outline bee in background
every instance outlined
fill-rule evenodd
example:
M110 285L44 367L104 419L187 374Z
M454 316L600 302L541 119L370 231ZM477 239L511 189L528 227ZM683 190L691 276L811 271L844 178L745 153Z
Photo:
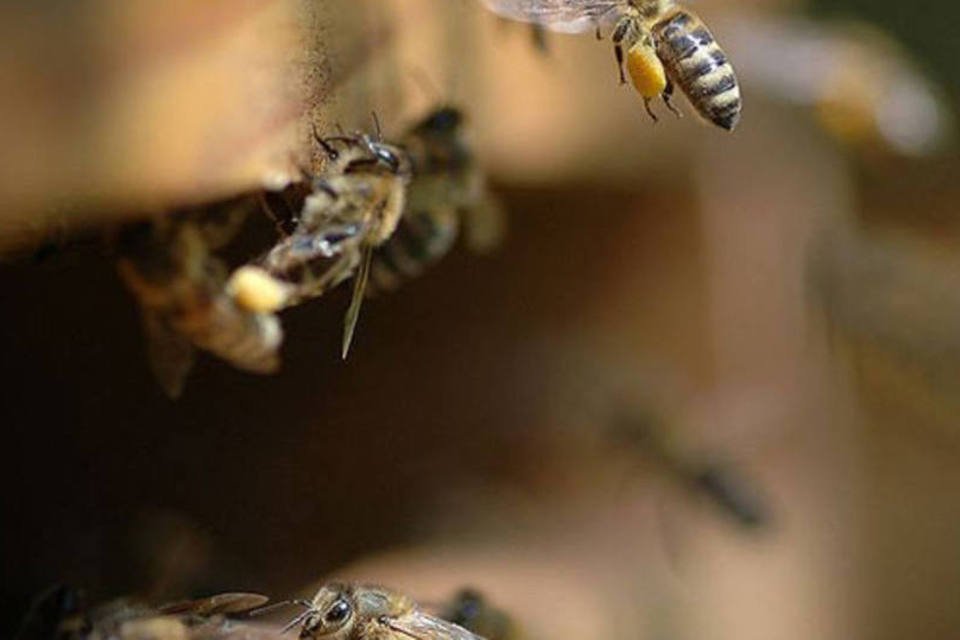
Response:
M471 640L483 640L479 636L453 623L426 613L409 597L378 586L332 583L322 587L310 602L302 601L290 602L306 607L305 611L297 616L285 627L285 631L299 626L299 638L342 640Z
M617 448L640 452L648 457L676 481L692 493L707 499L744 529L758 529L768 526L771 520L770 510L760 490L751 481L734 467L716 460L691 454L671 439L666 426L657 418L652 415L635 411L621 414L610 423L606 433L609 443Z
M354 280L352 300L345 316L342 358L348 354L368 280L374 251L388 240L396 229L406 203L406 190L411 178L411 163L404 150L381 141L378 124L376 138L361 133L322 138L314 132L316 141L327 157L321 174L311 177L310 192L305 199L293 231L282 239L263 257L232 275L228 287L238 301L248 309L276 311L319 296L352 276Z
M440 616L488 640L521 640L523 635L519 627L507 613L496 607L480 592L471 588L465 588L457 592Z
M498 242L502 234L504 216L499 202L488 190L484 176L464 135L464 114L455 107L444 105L435 109L407 131L400 143L411 159L413 175L407 194L407 202L395 234L375 252L372 268L370 292L395 290L402 281L416 277L450 251L459 235L461 224L465 223L468 243L475 251L486 251Z
M211 252L231 239L238 225L232 211L217 224L217 214L172 215L154 222L136 224L122 231L118 239L118 270L122 279L139 302L147 340L151 368L167 394L174 399L181 394L197 348L207 351L243 370L261 374L274 373L280 365L278 352L283 336L278 319L271 313L253 312L239 306L225 288L226 268Z
M721 128L732 132L739 120L742 106L738 82L732 66L702 20L673 0L482 0L486 7L501 16L542 26L556 31L578 33L595 30L599 38L602 25L613 24L612 38L622 85L628 74L652 119L657 119L650 106L652 100L659 97L673 113L680 115L670 101L676 87L683 92L699 115Z
M230 635L223 624L227 617L247 613L269 601L266 596L250 593L228 593L156 607L128 598L117 599L89 609L84 605L81 593L67 586L58 585L40 596L30 607L15 640L180 640L190 637L214 638L219 635Z

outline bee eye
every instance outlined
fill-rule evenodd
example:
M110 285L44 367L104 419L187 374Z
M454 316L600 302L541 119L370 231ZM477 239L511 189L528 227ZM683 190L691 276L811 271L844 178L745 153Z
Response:
M325 622L333 624L341 622L347 618L351 611L351 608L349 603L343 600L337 600L326 614L324 618Z

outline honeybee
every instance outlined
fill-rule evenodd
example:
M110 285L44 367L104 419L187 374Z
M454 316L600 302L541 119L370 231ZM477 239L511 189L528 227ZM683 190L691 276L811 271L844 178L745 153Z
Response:
M139 302L148 344L148 355L153 372L168 395L176 399L181 393L197 347L210 352L243 370L264 374L275 372L279 366L278 350L284 336L276 315L243 309L225 289L226 268L211 252L211 247L223 242L221 227L209 227L198 219L171 216L153 223L142 223L127 229L120 234L118 269L121 277Z
M396 229L406 203L406 192L412 173L409 156L401 148L382 142L378 131L376 138L361 133L323 138L314 133L316 141L327 156L322 173L311 177L310 192L305 199L294 230L253 265L254 269L239 270L232 275L228 286L237 301L249 309L275 311L321 295L352 276L354 280L352 299L345 316L341 357L348 355L368 279L374 250L388 240Z
M674 0L482 0L486 7L504 17L544 26L556 31L578 33L595 29L599 38L601 25L613 24L612 37L621 83L625 85L627 73L652 119L658 119L649 104L659 96L671 111L679 115L671 100L675 86L684 93L698 114L721 128L732 131L739 121L742 105L736 75L726 56L702 20Z
M332 583L322 587L310 602L300 601L292 602L306 607L305 611L297 616L285 627L284 631L300 626L299 638L341 640L396 640L412 638L418 640L483 640L481 637L453 623L426 613L409 597L378 586Z
M400 146L408 153L411 160L413 176L408 188L406 205L395 234L375 251L371 272L371 292L394 289L405 279L416 277L450 251L459 234L461 223L466 223L467 239L471 247L479 251L485 251L498 240L503 228L503 213L499 203L487 189L485 179L464 136L464 115L457 107L442 105L432 111L408 130L400 140Z
M622 414L611 422L606 432L611 444L644 453L677 482L693 493L709 500L741 526L748 529L760 528L770 523L769 508L762 494L754 484L734 467L715 459L694 455L682 448L670 438L665 426L653 415L634 411L629 414Z
M489 640L519 640L523 637L520 628L507 613L493 605L486 596L473 588L464 588L459 591L443 611L441 617Z

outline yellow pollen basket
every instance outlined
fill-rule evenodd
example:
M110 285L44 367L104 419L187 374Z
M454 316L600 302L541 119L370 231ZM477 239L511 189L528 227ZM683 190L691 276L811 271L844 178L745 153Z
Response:
M290 294L290 285L283 283L258 267L248 265L241 267L234 272L227 284L227 292L241 308L257 313L271 313L280 309L284 306Z
M646 45L636 45L627 52L626 61L626 66L634 86L640 95L645 98L653 98L662 94L666 87L667 82L664 68L654 49Z

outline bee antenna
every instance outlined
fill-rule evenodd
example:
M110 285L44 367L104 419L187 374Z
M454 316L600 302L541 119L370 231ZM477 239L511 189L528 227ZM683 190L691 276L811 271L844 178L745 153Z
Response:
M297 615L297 616L281 629L280 633L281 635L286 633L295 627L299 625L314 611L311 605L309 609Z
M376 111L371 111L372 120L374 124L377 141L382 141L382 131L380 121L377 115Z
M295 620L299 621L311 612L313 608L312 603L299 599L282 601L256 608L246 613L246 617L256 617L267 614L278 609L292 605L302 606L307 610L299 614Z

